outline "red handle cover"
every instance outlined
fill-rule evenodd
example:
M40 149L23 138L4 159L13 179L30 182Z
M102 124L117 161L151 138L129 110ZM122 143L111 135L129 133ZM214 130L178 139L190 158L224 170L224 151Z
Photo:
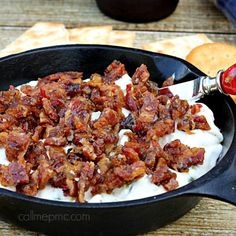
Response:
M221 74L220 79L221 86L224 93L234 95L236 95L236 64L233 65Z

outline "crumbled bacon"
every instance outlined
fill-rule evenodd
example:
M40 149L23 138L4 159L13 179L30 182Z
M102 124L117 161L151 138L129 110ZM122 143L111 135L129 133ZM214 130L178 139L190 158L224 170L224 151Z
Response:
M166 120L161 120L157 121L153 126L151 130L150 128L147 133L147 140L152 140L150 139L157 140L158 140L158 138L170 133L174 132L175 128L175 124L174 120L170 119L164 119Z
M126 104L128 108L132 111L136 112L138 110L136 102L132 92L132 85L130 84L128 84L126 89L127 91L126 98L125 96L126 102Z
M202 116L195 116L194 119L195 127L196 129L209 130L211 129L205 117L206 116L200 115Z
M25 153L26 153L30 143L30 136L24 133L15 131L13 131L8 134L6 142L6 155L9 161L23 160L24 158Z
M178 183L176 180L176 174L170 171L167 165L167 163L165 159L163 158L159 158L157 166L152 176L152 182L158 185L162 184L164 188L168 191L170 191L177 188L178 187Z
M37 188L40 189L44 189L49 180L51 179L53 175L53 171L51 167L46 160L42 160L44 161L41 161L37 169L33 172L32 177L32 178L36 184L37 182Z
M146 65L142 64L141 66L137 68L133 76L132 75L132 80L133 84L136 84L143 83L147 82L150 76L150 75L147 69Z
M0 181L3 186L15 186L18 184L24 184L29 182L29 177L25 168L23 165L17 162L13 162L6 166L0 165Z
M122 165L118 167L115 167L114 171L115 175L119 176L122 179L128 182L134 180L134 179L142 177L145 173L145 163L141 161L137 161L133 163L132 164Z
M178 139L169 143L164 146L164 151L168 154L167 161L169 166L174 169L178 171L183 172L188 170L188 167L196 165L200 165L203 163L205 150L202 148L191 148L186 145L182 144Z
M5 186L15 186L17 191L28 195L35 196L39 190L44 189L47 184L63 189L64 195L74 197L80 202L85 202L85 192L89 190L91 194L110 193L115 189L123 186L147 174L151 177L153 184L162 185L168 192L178 187L175 173L171 169L182 172L187 171L189 167L202 164L204 157L204 148L191 148L176 140L166 144L163 149L158 142L161 137L174 132L176 122L178 129L190 133L194 129L210 130L210 127L205 117L197 114L201 110L201 105L197 104L189 106L188 102L172 95L168 89L159 92L158 86L155 82L149 81L150 75L145 65L141 65L132 76L132 84L127 85L125 96L115 81L127 73L124 65L115 60L105 71L103 76L96 74L92 74L89 81L82 81L82 73L73 71L56 73L40 79L36 86L25 85L21 86L20 91L11 85L9 90L0 92L0 147L5 147L7 159L11 162L8 166L0 165L0 183ZM119 130L126 128L132 131L125 134L128 139L123 146L119 145ZM101 111L100 117L95 120L90 119L95 111ZM130 114L125 118L122 112L122 108L130 109ZM162 86L167 86L173 84L173 78L169 78Z
M189 108L189 105L187 101L185 100L181 100L177 95L171 98L171 103L170 108L172 119L182 118L187 112Z
M121 77L125 74L127 73L125 69L125 68L124 64L120 63L120 62L115 60L115 61L112 62L106 69L104 73L103 81L106 83L110 83Z

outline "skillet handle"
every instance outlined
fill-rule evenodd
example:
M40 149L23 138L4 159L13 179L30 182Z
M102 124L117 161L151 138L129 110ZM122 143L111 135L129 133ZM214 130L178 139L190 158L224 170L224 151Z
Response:
M186 194L195 195L199 195L203 196L208 197L230 203L236 206L236 159L232 162L233 163L227 167L229 168L223 169L225 170L220 169L211 176L208 176L208 177L205 182L204 182L197 187L190 190L186 192Z

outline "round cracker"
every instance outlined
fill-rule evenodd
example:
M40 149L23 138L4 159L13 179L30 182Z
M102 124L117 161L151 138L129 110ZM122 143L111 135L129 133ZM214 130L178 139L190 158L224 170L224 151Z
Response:
M236 63L236 47L228 44L222 43L208 43L199 46L195 48L187 55L186 60L194 65L209 76L215 76L219 70L224 69L224 70L231 66L231 65Z

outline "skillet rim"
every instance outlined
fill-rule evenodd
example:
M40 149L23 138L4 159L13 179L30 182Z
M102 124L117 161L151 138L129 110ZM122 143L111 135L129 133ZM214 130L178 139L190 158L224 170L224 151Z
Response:
M189 190L196 189L200 187L205 183L211 181L213 178L219 176L215 173L220 169L225 170L228 164L225 159L233 161L233 156L229 155L232 151L234 144L236 147L236 132L234 129L234 134L229 148L220 161L209 171L207 173L188 184L181 187L175 190L161 194L149 197L139 199L124 201L113 202L99 203L87 203L69 202L50 200L45 199L26 195L2 188L0 188L0 197L8 198L7 197L32 203L66 208L67 207L71 208L88 209L108 209L112 208L133 207L141 205L153 204L159 202L171 199L177 197L182 197L187 195ZM71 45L62 45L52 46L34 49L30 50L20 53L10 55L0 58L0 63L3 63L8 60L15 59L30 55L35 54L42 52L56 51L60 50L84 48L85 49L110 49L118 51L123 51L133 53L137 53L141 55L145 55L155 60L155 58L170 58L181 63L182 65L187 67L190 73L194 74L198 76L204 76L205 74L197 68L188 62L180 58L160 53L157 53L135 48L124 47L118 46L100 45L88 44L73 44ZM232 99L228 96L224 96L224 100L225 99L230 109L231 113L236 113L232 111L235 105ZM234 114L234 124L236 128L236 118Z

